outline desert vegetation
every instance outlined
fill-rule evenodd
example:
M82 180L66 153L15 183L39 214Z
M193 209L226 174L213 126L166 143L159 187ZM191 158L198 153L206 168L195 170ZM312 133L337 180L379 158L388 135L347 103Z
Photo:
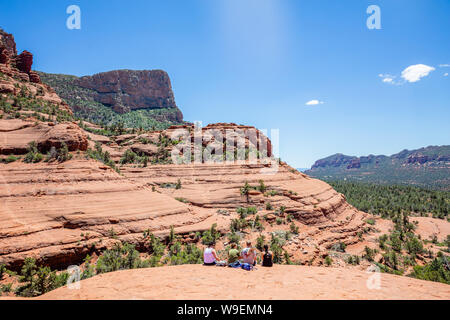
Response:
M426 216L430 214L436 218L447 219L450 211L450 191L433 190L416 187L393 185L381 185L361 183L336 181L327 181L337 191L345 195L348 202L360 210L380 216L384 218L393 218L401 212L405 212L419 216Z

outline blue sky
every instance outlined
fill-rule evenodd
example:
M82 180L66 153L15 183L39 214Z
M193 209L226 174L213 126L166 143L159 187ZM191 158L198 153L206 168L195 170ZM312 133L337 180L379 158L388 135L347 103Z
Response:
M309 167L317 159L339 152L351 155L392 154L402 150L450 143L450 75L450 67L439 67L450 63L450 0L395 1L365 0L328 1L272 0L228 0L64 1L0 0L0 27L15 36L19 51L30 50L35 56L34 69L54 73L85 75L116 69L163 69L169 73L177 102L187 121L230 122L253 125L261 129L280 129L280 157L295 167ZM67 30L66 25L66 8L73 4L81 7L81 30ZM367 7L373 3L381 8L381 30L370 30L366 27ZM413 66L412 73L401 74L408 66ZM317 105L305 105L310 100L317 100Z

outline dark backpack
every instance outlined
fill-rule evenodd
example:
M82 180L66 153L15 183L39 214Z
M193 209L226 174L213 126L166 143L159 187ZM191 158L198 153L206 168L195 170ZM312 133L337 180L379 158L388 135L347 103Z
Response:
M267 252L266 252L263 257L262 267L263 266L267 267L271 267L273 266L272 255L271 253Z

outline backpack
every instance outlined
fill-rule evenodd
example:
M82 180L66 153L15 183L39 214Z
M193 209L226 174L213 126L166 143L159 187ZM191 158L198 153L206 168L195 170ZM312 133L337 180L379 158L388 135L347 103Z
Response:
M237 268L241 267L241 265L239 261L235 261L235 262L229 264L228 266L233 268Z
M266 252L263 257L262 267L263 266L267 267L271 267L273 266L272 255L271 253L267 252Z
M247 263L243 263L242 265L241 263L241 268L245 270L249 271L253 270L253 265Z

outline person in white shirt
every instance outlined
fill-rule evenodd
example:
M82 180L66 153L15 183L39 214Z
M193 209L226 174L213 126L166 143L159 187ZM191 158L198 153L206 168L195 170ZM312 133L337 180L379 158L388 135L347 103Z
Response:
M215 247L215 243L210 243L204 251L204 265L208 265L208 266L212 265L216 265L216 264L219 260L219 259L214 248Z

